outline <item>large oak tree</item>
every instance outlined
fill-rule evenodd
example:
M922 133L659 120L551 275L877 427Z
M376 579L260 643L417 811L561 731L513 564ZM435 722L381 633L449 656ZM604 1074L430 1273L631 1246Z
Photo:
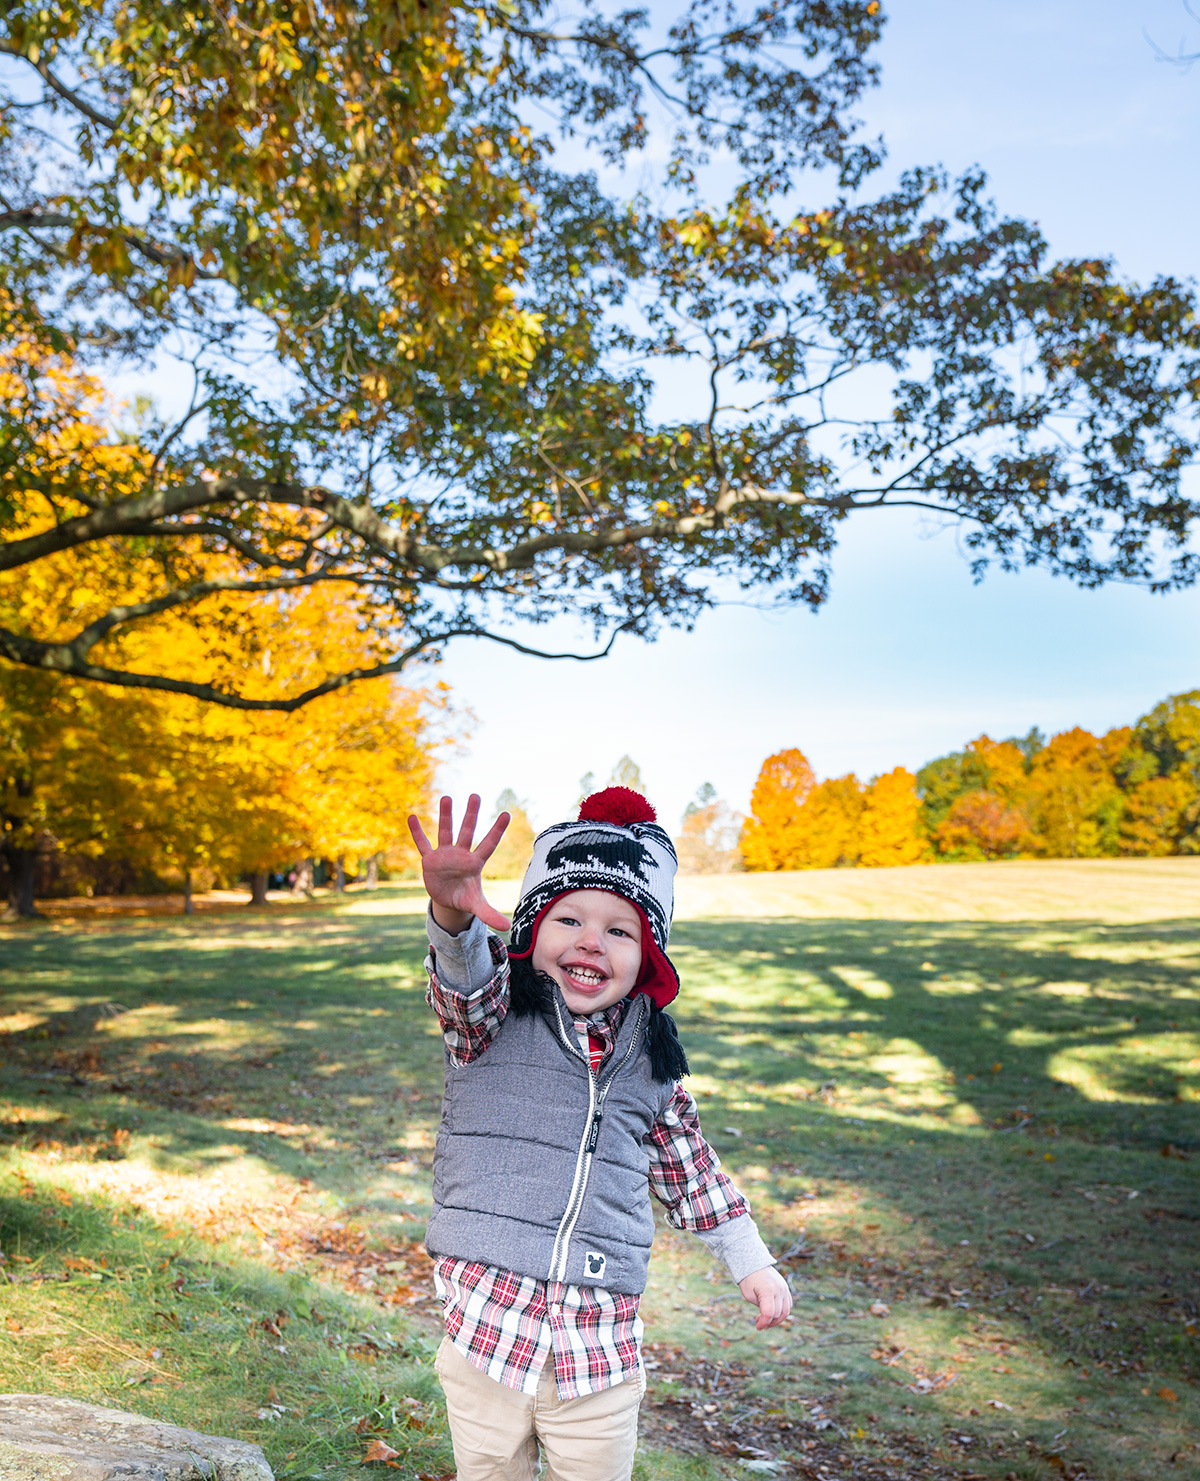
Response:
M0 451L0 657L20 665L257 708L290 709L361 675L386 673L464 633L537 647L517 625L575 613L607 637L684 621L738 583L819 605L841 521L906 504L961 522L978 565L1038 563L1085 584L1128 578L1167 588L1196 578L1189 538L1197 510L1180 483L1195 454L1200 341L1190 289L1170 279L1129 285L1106 260L1052 261L1036 227L992 211L981 180L914 168L888 191L870 191L881 147L860 139L852 109L877 76L870 55L883 21L878 0L769 0L757 8L697 0L669 25L588 0L576 21L560 23L541 0L346 2L339 0L70 0L55 8L14 0L0 22L3 133L0 137L1 314L6 343ZM252 696L213 674L138 667L128 637L140 620L174 610L215 628L246 620L245 595L269 601L316 583L340 583L372 634L372 662ZM61 391L78 367L188 364L195 396L173 424L143 410L119 435L143 451L111 478L99 458L72 456L73 399ZM16 622L2 596L46 560L112 564L115 550L129 573L123 597L72 622L61 612Z

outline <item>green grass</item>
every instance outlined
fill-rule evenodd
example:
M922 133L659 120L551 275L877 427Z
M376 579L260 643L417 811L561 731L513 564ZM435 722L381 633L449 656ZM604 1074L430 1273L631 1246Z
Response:
M643 1478L738 1476L737 1437L805 1466L833 1439L845 1463L900 1456L889 1475L1084 1476L1109 1481L1200 1473L1200 1196L1200 923L1162 916L1163 874L1155 860L1142 875L1062 864L1053 871L1053 904L1034 920L1039 867L850 872L843 875L690 883L693 916L739 901L749 918L680 920L672 947L685 984L678 1015L707 1132L745 1189L797 1292L796 1316L782 1331L760 1334L695 1240L664 1230L643 1312L656 1359L647 1411L656 1444L638 1462ZM438 1331L420 1248L441 1076L437 1031L424 1004L419 891L396 886L343 904L128 921L59 920L0 932L0 1248L16 1283L1 1287L0 1362L5 1388L74 1395L261 1442L280 1475L349 1478L373 1433L389 1441L405 1474L435 1477L453 1468L429 1360ZM891 919L874 918L869 876L886 882ZM1170 875L1172 891L1200 885L1200 868ZM812 914L836 890L841 919ZM942 921L930 901L940 877L947 887ZM678 1396L717 1404L706 1421ZM728 1453L690 1455L704 1437Z

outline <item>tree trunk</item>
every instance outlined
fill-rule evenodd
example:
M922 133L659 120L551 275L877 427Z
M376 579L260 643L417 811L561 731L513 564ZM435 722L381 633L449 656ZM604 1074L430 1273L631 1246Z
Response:
M296 868L295 877L292 887L292 895L311 897L313 888L314 862L311 857L300 860Z
M194 907L192 887L192 874L190 868L184 872L184 914L189 916L194 913Z
M339 893L344 892L346 887L345 858L344 854L339 854L336 859L334 890Z
M21 918L41 918L35 907L35 872L38 850L9 847L5 851L9 867L10 883L8 902L3 918L9 920Z
M251 876L251 885L252 897L248 905L255 907L267 905L268 871L263 870L254 872Z
M367 864L366 881L366 888L370 890L378 889L379 877L379 853L371 854Z

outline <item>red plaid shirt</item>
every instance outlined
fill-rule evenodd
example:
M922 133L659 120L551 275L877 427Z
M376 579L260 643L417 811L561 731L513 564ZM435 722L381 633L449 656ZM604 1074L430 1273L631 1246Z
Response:
M545 1361L553 1354L558 1394L565 1399L601 1390L637 1375L643 1326L638 1315L639 1297L531 1278L494 1267L443 1257L435 1263L435 1279L449 1337L464 1356L487 1375L513 1389L535 1393ZM682 1085L676 1084L672 1100L648 1138L650 1192L665 1206L668 1222L678 1228L703 1233L750 1211L745 1199L721 1169L717 1155L702 1136L696 1104ZM494 937L490 943L496 972L484 988L465 994L439 982L431 952L428 1000L438 1017L452 1062L466 1065L484 1053L507 1014L509 1001L507 953ZM628 999L576 1025L579 1035L586 1035L594 1072L611 1054Z

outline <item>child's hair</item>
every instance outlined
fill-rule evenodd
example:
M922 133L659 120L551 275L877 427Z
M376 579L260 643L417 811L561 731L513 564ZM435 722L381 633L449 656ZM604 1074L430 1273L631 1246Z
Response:
M652 1077L661 1084L673 1083L690 1072L686 1056L673 1018L650 997L650 1018L647 1026L646 1045L650 1058ZM519 1018L538 1013L551 1014L555 1011L553 996L555 984L548 974L534 968L530 958L510 958L510 1013Z

